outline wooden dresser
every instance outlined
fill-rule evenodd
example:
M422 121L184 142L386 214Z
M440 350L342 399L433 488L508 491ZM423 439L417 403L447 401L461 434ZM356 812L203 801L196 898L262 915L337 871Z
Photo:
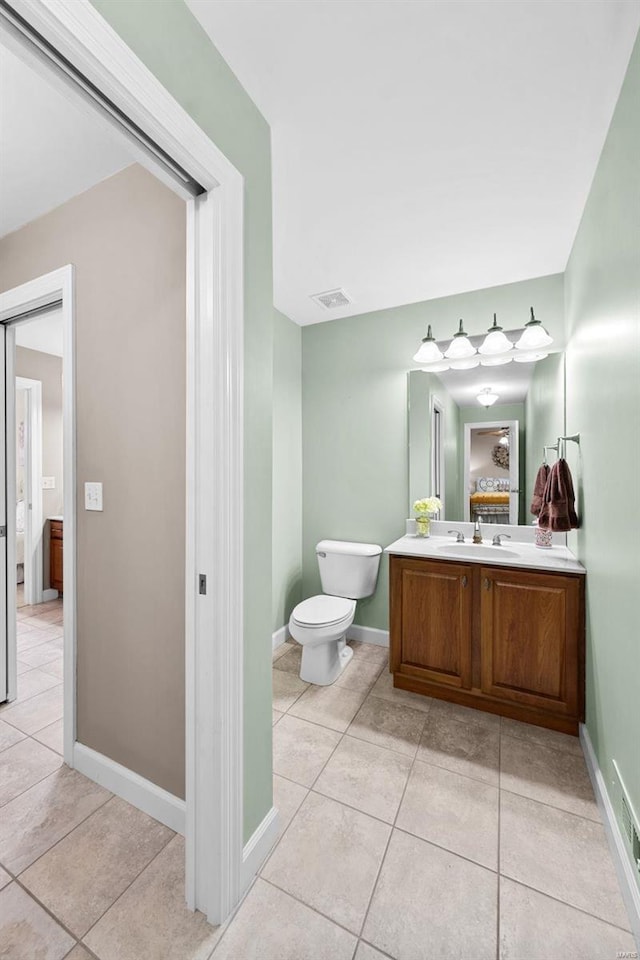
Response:
M50 587L63 594L63 521L58 519L50 519Z

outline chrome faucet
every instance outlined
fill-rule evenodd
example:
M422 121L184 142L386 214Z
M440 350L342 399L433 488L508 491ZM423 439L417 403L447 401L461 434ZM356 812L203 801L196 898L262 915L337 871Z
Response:
M498 534L493 537L492 544L494 546L502 546L502 539L506 538L511 539L511 535L505 534Z
M448 533L451 534L456 534L456 543L463 543L465 542L465 538L462 532L457 530L449 530Z
M476 544L482 544L483 542L480 525L480 519L481 518L477 517L474 524L473 543Z

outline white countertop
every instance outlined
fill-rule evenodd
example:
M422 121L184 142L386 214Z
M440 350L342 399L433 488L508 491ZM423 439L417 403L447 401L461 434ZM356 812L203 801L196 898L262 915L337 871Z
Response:
M63 516L61 515L57 515L55 516L51 516L47 518L48 520L53 521L63 521Z
M541 549L530 543L515 541L510 541L499 547L491 545L491 537L486 535L483 545L477 545L478 555L474 556L474 545L467 540L465 545L466 551L456 551L463 544L457 544L454 536L431 536L426 538L413 535L403 536L385 548L385 553L410 557L447 560L463 563L483 563L487 565L500 565L553 572L584 575L587 571L566 546L555 545L547 549Z

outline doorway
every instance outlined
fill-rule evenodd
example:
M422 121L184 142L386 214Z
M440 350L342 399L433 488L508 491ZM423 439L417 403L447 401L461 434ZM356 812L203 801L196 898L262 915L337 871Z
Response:
M462 493L465 521L518 525L519 518L519 421L513 420L464 423L464 459L462 481Z

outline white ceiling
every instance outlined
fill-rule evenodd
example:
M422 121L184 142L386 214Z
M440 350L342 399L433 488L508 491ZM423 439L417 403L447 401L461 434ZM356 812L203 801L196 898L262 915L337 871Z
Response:
M97 183L133 162L133 157L109 129L106 122L80 109L40 74L24 63L5 47L0 46L0 236L6 235L88 189Z
M339 0L186 0L272 127L273 154L275 304L297 323L305 324L557 272L564 270L640 22L640 5L633 0L469 0ZM309 300L309 295L342 286L354 302L348 307L329 312Z
M16 344L22 347L61 357L63 356L63 334L62 309L58 307L30 320L26 320L16 324Z

